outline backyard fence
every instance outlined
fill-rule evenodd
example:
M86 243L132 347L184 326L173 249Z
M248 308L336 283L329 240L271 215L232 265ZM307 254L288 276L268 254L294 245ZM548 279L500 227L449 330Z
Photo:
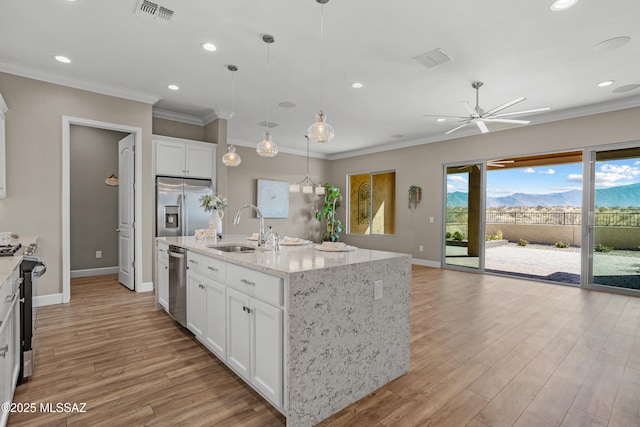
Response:
M579 212L548 212L514 211L508 212L486 211L486 224L516 224L539 225L582 225L582 214ZM595 226L620 227L640 227L640 212L596 212L595 217ZM468 223L468 213L464 211L455 211L453 212L447 212L446 223Z

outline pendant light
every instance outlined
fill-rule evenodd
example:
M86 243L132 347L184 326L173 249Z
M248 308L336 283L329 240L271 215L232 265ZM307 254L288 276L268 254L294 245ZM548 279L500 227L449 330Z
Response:
M223 155L222 161L225 166L232 167L237 167L241 162L241 157L236 153L236 149L234 145L228 145L228 152ZM238 70L237 66L233 65L228 65L228 70L231 71L232 78L231 91L231 113L229 117L228 124L228 136L230 133L232 120L235 113L234 110L234 73Z
M316 0L321 6L320 35L321 40L320 57L320 111L316 116L316 122L309 126L307 132L308 138L317 143L326 143L330 141L334 138L334 131L332 126L326 122L326 118L323 111L323 63L324 39L324 19L323 6L330 0Z
M295 193L299 193L301 189L304 194L310 194L314 193L318 195L323 195L325 191L324 185L317 184L310 178L309 171L309 137L305 135L307 142L307 155L306 159L307 163L306 170L307 174L303 180L297 183L290 185L290 192Z
M257 144L256 151L262 157L273 157L278 154L278 149L276 144L272 140L268 130L270 122L269 121L269 80L270 64L269 45L275 41L274 36L266 34L262 38L267 46L267 62L266 85L266 130L263 137L263 141Z

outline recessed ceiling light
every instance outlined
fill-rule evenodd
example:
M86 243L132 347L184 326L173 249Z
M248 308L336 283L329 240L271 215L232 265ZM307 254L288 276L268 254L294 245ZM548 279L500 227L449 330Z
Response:
M212 52L217 50L217 47L212 43L207 42L202 44L202 48L207 51Z
M179 86L178 86L174 84L167 85L168 89L175 91L179 90Z
M435 121L440 122L445 122L446 119L444 118L439 118Z
M629 42L631 38L627 36L621 36L610 39L606 40L594 46L593 50L598 52L603 51L610 51L618 48L623 46Z
M598 87L606 87L611 85L616 81L612 80L606 80L608 81L603 81L599 83L598 82Z
M56 55L55 57L54 55L54 59L62 63L63 63L67 64L71 62L71 61L68 57L60 55Z
M357 89L364 87L362 86L364 85L360 82L355 82L351 84L351 87Z
M550 7L552 11L562 11L572 7L580 0L555 0L551 5Z

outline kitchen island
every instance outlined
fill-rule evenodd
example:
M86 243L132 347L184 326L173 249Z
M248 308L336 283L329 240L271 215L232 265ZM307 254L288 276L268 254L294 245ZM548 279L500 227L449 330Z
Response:
M229 253L208 247L215 242L187 237L157 238L159 248L169 244L179 246L198 256L205 256L215 262L216 286L226 281L226 304L216 310L227 310L219 319L226 318L226 339L216 339L215 335L203 333L201 341L285 415L288 427L312 426L407 372L409 367L409 347L411 255L362 249L342 252L328 252L315 249L316 245L284 246L278 251L257 248L255 252ZM280 310L283 319L280 323L282 343L275 346L281 355L277 368L253 375L245 373L234 351L234 328L237 323L233 308L233 297L244 294L237 292L242 283L251 283L247 304L242 303L242 311L260 314L260 294L276 295L260 289L262 282L271 287L271 279L281 282L282 296L279 304L277 296L266 302L274 306L269 313ZM243 236L227 236L219 245L256 245ZM263 316L253 324L258 328L269 323L272 316ZM253 354L249 368L260 371L262 365ZM264 334L256 332L251 343L265 344ZM276 370L282 381L264 380ZM258 279L240 279L239 269ZM251 302L256 298L256 312Z

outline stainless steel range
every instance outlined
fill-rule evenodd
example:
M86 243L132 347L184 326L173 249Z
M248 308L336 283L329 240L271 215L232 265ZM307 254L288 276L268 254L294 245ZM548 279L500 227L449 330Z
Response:
M36 243L33 243L24 249L23 258L20 269L21 280L20 293L21 339L22 346L21 357L21 368L18 380L18 384L22 383L23 379L32 375L34 364L34 345L37 323L37 309L33 303L33 297L37 295L38 280L46 271L46 267L40 257Z

